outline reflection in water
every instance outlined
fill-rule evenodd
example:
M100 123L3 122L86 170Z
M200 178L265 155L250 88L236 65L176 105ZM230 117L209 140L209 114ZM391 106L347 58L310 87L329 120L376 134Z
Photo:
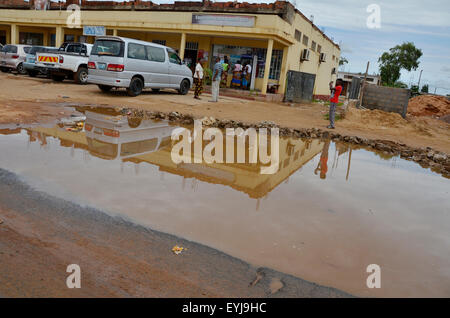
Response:
M30 184L55 195L129 218L137 223L208 245L259 266L267 266L321 284L336 287L359 296L450 296L450 215L448 197L450 190L448 180L404 160L391 160L375 153L324 140L280 138L280 160L278 172L272 175L260 175L260 164L175 164L171 159L171 132L175 127L163 121L130 120L116 112L85 108L86 120L83 129L72 129L66 125L53 127L35 127L20 131L0 130L1 167L19 174ZM368 264L381 265L383 282L381 290L367 290L365 283L367 276L365 270Z

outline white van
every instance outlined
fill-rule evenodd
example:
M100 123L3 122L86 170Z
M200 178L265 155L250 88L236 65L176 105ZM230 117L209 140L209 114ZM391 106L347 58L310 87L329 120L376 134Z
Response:
M130 96L136 96L140 94L144 88L151 88L157 91L164 88L172 88L177 90L181 94L187 94L193 82L191 70L187 66L183 64L176 52L171 48L153 43L132 39L114 36L103 36L97 37L90 55L88 65L88 83L97 84L102 91L106 92L110 91L113 87L120 87L127 88L127 91Z

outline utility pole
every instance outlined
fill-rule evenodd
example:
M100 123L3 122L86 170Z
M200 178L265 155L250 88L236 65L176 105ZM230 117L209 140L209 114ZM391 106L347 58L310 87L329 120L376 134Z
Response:
M367 79L368 71L370 63L368 60L366 70L363 82L362 83L359 102L359 107L363 106L362 105L362 102L363 96L365 85Z
M419 76L418 85L419 91L420 89L420 83L423 70L424 69L422 69Z

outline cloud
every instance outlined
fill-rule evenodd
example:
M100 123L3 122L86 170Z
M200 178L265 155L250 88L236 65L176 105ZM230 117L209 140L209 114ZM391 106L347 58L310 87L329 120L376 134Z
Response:
M450 74L450 67L448 66L442 66L441 71L445 72L449 72Z

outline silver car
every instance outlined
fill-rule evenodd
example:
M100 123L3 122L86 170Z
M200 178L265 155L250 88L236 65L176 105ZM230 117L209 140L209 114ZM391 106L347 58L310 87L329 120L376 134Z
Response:
M5 45L2 49L0 53L0 70L3 72L8 72L12 70L16 70L19 74L26 74L23 63L24 63L26 59L26 55L32 47L28 45Z
M88 65L88 83L97 84L102 91L106 92L110 91L113 87L119 87L126 88L129 96L136 96L140 94L144 88L150 88L156 91L166 88L176 89L181 94L187 94L193 82L192 76L192 72L187 66L182 63L175 50L165 46L153 43L132 39L114 36L97 37L90 55Z

